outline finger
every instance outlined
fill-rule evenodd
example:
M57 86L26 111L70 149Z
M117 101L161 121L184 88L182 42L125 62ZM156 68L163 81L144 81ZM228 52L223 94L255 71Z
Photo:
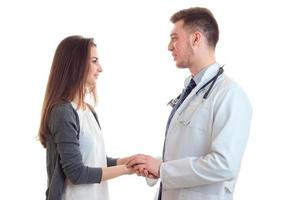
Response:
M135 158L135 156L130 156L132 157L129 157L126 164L128 165L128 163L133 161Z
M123 158L123 162L125 162L123 164L127 165L129 161L133 159L135 157L130 157L132 156Z
M141 176L140 172L139 171L135 171L135 172L137 176Z
M147 177L149 176L149 174L148 170L144 169L143 172L144 176Z
M144 172L144 168L140 167L139 170L140 174L144 176L145 176L143 172Z
M127 166L131 167L138 164L143 164L147 161L143 158L145 157L137 157L132 160L128 162Z
M131 161L142 155L143 154L136 154L128 157L128 161Z
M132 168L136 171L139 171L141 174L142 171L141 170L145 169L145 165L141 164L137 165L136 165Z
M136 165L136 161L134 157L133 159L128 161L127 164L128 167L134 167L132 166Z
M144 165L136 165L133 169L139 174L142 176L146 177L148 175L143 172L148 170L146 170Z
M154 176L151 174L150 174L146 177L153 179L154 179Z

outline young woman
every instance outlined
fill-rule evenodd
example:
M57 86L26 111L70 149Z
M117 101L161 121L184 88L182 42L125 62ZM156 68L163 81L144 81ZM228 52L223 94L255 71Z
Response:
M47 163L48 185L46 196L46 200L81 200L86 199L91 200L98 199L105 200L109 199L106 180L122 175L131 174L135 171L126 167L128 158L114 159L106 156L103 138L100 125L93 107L85 102L85 98L90 94L96 104L96 84L98 76L102 69L98 61L98 57L96 45L92 38L84 38L80 36L71 36L64 39L58 46L55 53L49 77L43 104L39 134L40 143L47 149Z

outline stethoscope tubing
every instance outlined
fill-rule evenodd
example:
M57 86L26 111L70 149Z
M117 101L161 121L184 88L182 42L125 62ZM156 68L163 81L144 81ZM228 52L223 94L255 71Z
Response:
M199 89L197 90L196 95L198 95L198 93L208 85L210 84L210 86L208 90L206 92L203 97L203 99L206 99L214 85L215 85L215 83L218 78L224 71L223 67L224 65L220 67L217 74L211 79L206 83Z
M224 71L223 67L225 66L223 64L219 69L216 75L212 78L200 88L197 90L196 94L197 96L199 92L205 88L210 84L210 85L208 89L205 93L203 97L203 99L207 99L208 96L210 92L215 84L215 83L218 78ZM179 99L181 95L181 94L174 99L169 102L168 105L171 105L173 107L175 106Z

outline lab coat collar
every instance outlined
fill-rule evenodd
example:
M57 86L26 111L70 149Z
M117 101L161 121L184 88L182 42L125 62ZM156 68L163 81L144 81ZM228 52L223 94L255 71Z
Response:
M214 76L216 75L218 71L221 66L219 63L215 63L209 66L208 66L204 73L201 77L201 78L198 83L196 82L197 85L196 86L186 98L182 104L179 107L173 117L175 119L177 118L178 114L182 112L191 100L192 98L201 87ZM193 76L189 76L185 81L185 85L187 85L191 79L192 77ZM201 73L200 71L199 73Z
M198 85L205 82L215 75L216 73L219 69L221 65L219 63L215 63L206 67L196 74L194 77L191 75L185 79L184 86L186 88L192 78L194 78L193 79L197 85L196 87L200 86Z

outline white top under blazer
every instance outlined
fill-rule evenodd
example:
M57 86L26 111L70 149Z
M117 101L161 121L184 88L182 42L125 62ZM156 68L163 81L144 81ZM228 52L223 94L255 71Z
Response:
M107 167L106 155L103 136L100 128L93 114L90 109L83 110L81 109L77 109L77 105L72 101L72 105L77 112L79 117L80 127L79 141L80 147L80 152L81 152L84 165L91 167ZM107 181L103 181L99 184L100 183L90 184L83 184L75 185L71 183L67 178L65 192L62 199L65 200L109 200Z

